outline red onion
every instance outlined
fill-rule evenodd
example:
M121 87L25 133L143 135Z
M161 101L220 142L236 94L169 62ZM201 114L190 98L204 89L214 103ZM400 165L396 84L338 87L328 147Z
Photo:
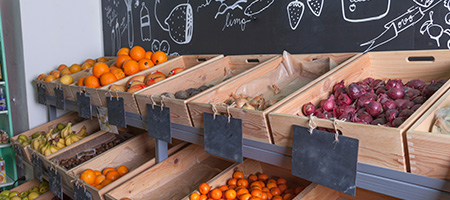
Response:
M399 107L402 109L409 109L413 107L415 105L414 102L408 100L401 106Z
M351 83L348 87L348 94L351 99L354 100L358 99L359 97L365 93L365 91L362 87L355 83Z
M374 120L370 123L373 125L382 125L386 124L386 119L384 118L378 118Z
M385 82L384 81L380 79L377 79L375 80L370 83L370 87L375 88L373 89L377 89L383 86L385 86Z
M357 109L356 114L361 114L366 113L366 109L363 107L364 108Z
M319 118L323 119L327 119L327 115L324 113L317 113L317 116L315 113L315 117L316 116Z
M405 94L403 90L403 89L397 87L393 87L389 89L387 94L388 94L389 97L395 100L396 99L400 99L404 98Z
M366 91L368 92L371 91L373 92L373 88L370 87L369 84L368 84L364 82L357 82L356 84L360 86Z
M404 118L400 117L397 117L394 121L393 119L391 126L392 124L392 127L398 127L404 122Z
M386 88L383 86L379 87L376 91L376 94L385 93L387 93Z
M310 102L306 104L305 104L302 109L304 115L307 116L308 116L314 113L315 111L315 105Z
M387 94L383 93L381 94L379 94L377 98L379 98L376 100L382 104L384 104L386 102L391 100L388 96Z
M412 88L417 89L421 88L426 85L422 80L415 79L410 81L405 85Z
M392 88L401 88L403 85L402 81L398 79L394 79L394 80L389 79L386 84L386 87L388 90Z
M394 101L396 102L394 103L396 103L398 108L401 108L403 105L404 104L409 101L405 99L398 99Z
M422 106L422 104L416 104L410 109L413 111L417 111L415 110L419 109L420 106Z
M422 91L422 96L425 96L427 98L431 97L441 86L440 84L436 83L430 83L430 84L424 87Z
M397 103L396 105L395 101L391 100L390 100L386 101L386 102L381 105L383 105L383 109L385 110L396 109L397 107Z
M374 81L374 79L370 77L367 78L362 81L363 82L369 85Z
M377 116L383 112L383 109L381 103L374 101L370 102L369 104L365 105L366 110L370 115L375 117L376 116Z
M344 80L341 80L341 81L333 86L333 93L334 93L340 88L345 88Z
M395 109L389 109L391 110L387 110L386 113L386 118L389 122L393 121L397 116L398 118L399 112L399 111Z
M341 106L342 105L349 105L353 102L352 101L348 95L346 94L340 94L337 98L337 99L336 103Z
M405 97L403 98L408 99L410 100L413 99L418 96L422 94L421 93L419 90L407 87L403 87L405 92Z
M335 109L336 107L335 98L333 94L331 95L330 95L328 99L324 100L322 100L320 104L324 111L331 111Z
M353 115L352 119L350 120L353 122L361 123L365 124L369 124L373 119L371 115L370 116L367 112L363 112L365 113L357 114Z
M413 102L416 104L422 104L427 100L422 96L417 96L419 97L415 97L412 101Z
M339 88L334 92L335 98L337 98L342 94L347 94L347 89L345 87L341 87Z
M448 80L449 79L442 79L436 82L437 83L441 85L441 86L445 84Z
M406 119L414 113L415 112L409 109L405 109L403 110L399 113L398 117L401 117Z
M358 98L357 103L358 108L361 108L368 104L376 99L376 95L374 98L372 95L366 95L370 93L367 93Z
M336 108L336 113L337 117L339 117L343 115L346 115L344 116L345 118L348 114L352 114L356 112L356 110L354 106L350 105L343 105Z
M318 115L323 114L323 109L321 108L319 108L315 110L314 115L315 116L320 116Z

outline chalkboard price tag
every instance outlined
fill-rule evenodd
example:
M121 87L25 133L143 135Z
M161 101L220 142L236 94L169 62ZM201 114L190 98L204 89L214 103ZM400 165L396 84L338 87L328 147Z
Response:
M42 161L37 155L33 154L32 155L32 161L34 173L34 177L38 179L38 180L42 182L43 180L43 168Z
M16 166L17 168L18 177L22 177L24 174L24 170L23 157L23 153L22 149L17 146L19 145L14 145L15 155Z
M79 200L92 200L92 196L90 192L81 185L74 182L74 199Z
M60 199L62 200L63 199L63 195L62 180L61 176L56 169L55 169L50 166L51 167L48 167L49 174L48 179L49 177L49 183L50 191L54 194Z
M56 108L61 110L65 110L66 108L64 95L64 91L63 88L59 87L55 87L54 89L56 101Z
M83 118L92 120L92 111L90 97L90 95L91 94L82 92L84 93L77 92L78 110L78 115Z
M147 104L147 112L148 130L148 134L149 136L163 141L168 143L172 143L171 129L170 126L170 108L164 107L162 107L158 105Z
M356 190L356 183L357 163L359 140L341 135L336 139L335 134L315 129L311 135L309 129L304 127L294 125L293 133L292 164L292 174L296 176L347 194L355 196Z
M108 112L108 118L109 122L111 125L115 125L121 127L126 127L126 121L124 107L124 101L122 97L106 97L107 106Z
M38 103L45 105L47 105L46 88L46 86L41 84L39 84L37 85L38 99Z
M216 115L214 120L213 114L208 113L204 113L204 143L206 152L214 155L241 163L243 162L243 149L242 120L231 117L229 120L227 116Z

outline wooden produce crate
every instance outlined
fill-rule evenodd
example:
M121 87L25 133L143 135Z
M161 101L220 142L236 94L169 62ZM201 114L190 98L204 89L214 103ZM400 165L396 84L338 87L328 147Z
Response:
M11 140L10 140L13 145L17 145L22 151L24 156L23 159L28 162L31 162L31 155L30 150L29 152L30 147L29 145L25 146L18 142L19 135L24 135L30 138L32 134L43 131L45 132L49 132L50 130L55 128L59 123L61 123L65 125L70 122L73 124L79 123L85 119L80 117L79 118L78 113L74 112L67 114L60 117L54 120L34 128L27 131L19 134L11 138Z
M111 92L109 89L112 84L116 84L126 86L127 81L133 77L139 75L145 76L151 74L152 72L159 71L163 73L167 76L172 69L180 67L186 69L176 75L175 75L165 79L149 87L151 87L163 83L174 78L178 77L178 75L186 73L203 65L214 61L219 59L223 57L223 55L188 55L184 56L180 56L172 59L166 62L162 63L150 68L120 80L108 85L102 87L97 90L99 95L100 105L105 106L107 105L106 98L115 97L123 97L125 106L125 111L134 113L139 114L139 109L135 99L135 95L141 91L145 89L145 88L135 92Z
M313 183L304 190L304 191L295 197L294 200L300 200L298 199L307 200L377 200L381 199L386 200L397 200L398 198L393 197L382 194L367 190L359 188L356 189L356 196L351 196L337 191L318 184Z
M98 170L102 171L104 168L111 167L116 168L122 165L129 167L129 173L128 173L99 190L92 186L86 184L86 188L92 195L94 200L105 199L103 195L112 190L123 183L136 176L155 165L156 162L155 157L155 140L145 133L131 139L125 143L107 152L68 172L67 173L73 181L74 176L79 177L83 171L87 169ZM172 144L169 145L168 155L170 156L188 144L175 139Z
M205 93L201 96L189 102L188 107L190 112L194 127L203 128L203 113L213 113L212 108L214 103L218 112L226 114L230 113L232 117L242 119L243 131L243 137L249 139L267 143L273 143L267 119L267 114L300 92L324 78L329 74L337 70L346 63L358 56L354 53L342 53L338 54L317 54L291 55L290 60L296 71L303 74L304 71L306 75L312 75L319 78L313 78L295 79L296 82L289 83L288 88L280 88L282 92L276 96L282 99L277 102L263 111L257 110L248 110L236 108L230 106L228 110L222 103L230 97L230 94L235 93L240 88L244 85L255 82L245 94L253 97L260 95L263 91L272 93L271 96L264 96L268 102L267 97L273 98L273 92L268 90L269 86L265 84L274 77L271 73L282 71L280 67L285 57L280 57L257 68L211 91ZM322 71L316 71L318 67L327 69ZM309 70L302 70L303 66ZM264 82L262 85L256 82ZM256 95L251 95L250 92Z
M436 120L435 117L435 113L438 109L450 107L450 90L449 90L419 118L407 132L407 138L409 154L411 169L411 173L422 175L434 178L450 180L450 135L436 133L432 133L432 128Z
M250 159L246 159L242 164L237 163L231 166L218 175L211 179L207 182L211 189L218 188L223 185L227 185L227 181L232 178L235 171L240 171L244 173L244 177L247 178L251 174L258 174L262 173L267 174L269 179L286 178L288 188L295 190L299 185L306 189L296 196L301 196L311 184L311 182L297 177L292 175L290 169L280 168L280 167L264 163L254 160ZM189 200L190 194L182 198L185 200ZM197 190L193 192L198 192L198 188ZM297 199L296 197L293 199Z
M305 117L301 110L303 105L309 102L318 105L320 100L327 98L331 92L334 85L344 79L347 87L351 82L359 81L369 77L386 80L389 79L400 79L404 82L414 79L420 79L426 82L446 78L450 78L450 66L449 51L437 50L439 51L414 51L380 52L368 53L360 57L312 86L269 114L269 119L274 139L276 145L285 146L292 146L292 125L308 127L309 117ZM359 139L359 151L358 162L403 171L407 171L408 167L407 158L405 158L405 141L406 131L450 86L450 82L447 82L402 124L397 128L361 124L349 122L338 122L338 129L346 136ZM330 128L334 128L332 120L315 118L314 120L318 127ZM409 61L407 60L424 56L433 57L435 62L425 61Z
M184 73L177 78L166 81L164 84L160 84L144 89L135 96L141 115L146 116L147 114L147 104L151 104L153 103L152 99L159 104L161 103L160 94L167 92L174 94L179 91L194 88L198 88L205 85L216 85L204 91L205 93L213 90L227 83L232 81L241 75L255 68L253 68L280 56L272 55L243 55L241 56L228 56L216 61L201 66L191 71ZM185 100L172 98L166 98L163 100L163 104L170 109L171 122L182 124L188 126L193 126L188 110L187 103L192 100L201 96L203 92L202 92Z
M20 193L25 191L29 191L30 188L35 186L38 187L40 183L41 182L37 179L33 179L20 185L16 187L11 189L10 191L17 192L20 194ZM51 200L51 199L56 196L51 192L49 191L45 193L40 195L39 197L35 198L35 200Z
M119 200L120 199L126 197L133 199L144 199L148 200L157 199L180 199L187 195L202 183L207 181L221 172L233 164L233 163L213 156L205 152L203 146L193 145L189 145L189 146L166 159L162 162L139 174L106 194L105 198L110 200L115 199Z

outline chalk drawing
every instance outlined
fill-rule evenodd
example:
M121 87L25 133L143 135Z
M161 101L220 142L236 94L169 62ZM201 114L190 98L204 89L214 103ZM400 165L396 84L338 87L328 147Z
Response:
M140 4L139 1L140 0L136 0L134 6L134 8L138 8ZM144 2L143 1L143 3L144 3Z
M141 40L145 42L146 41L150 42L151 40L151 31L150 16L148 8L145 6L145 2L142 2L142 6L140 12L140 26L141 36Z
M341 0L342 4L342 14L345 21L355 23L371 21L380 19L384 17L389 13L391 1L389 0L376 0L378 1L370 0Z
M426 32L430 38L436 41L438 47L440 47L440 39L442 36L444 32L444 30L442 26L433 22L433 17L434 11L430 11L429 13L429 17L430 19L424 22L421 27L420 30L420 32L423 36Z
M134 45L134 28L133 23L132 6L132 0L124 0L125 3L127 8L127 16L126 14L127 19L128 35L128 44L131 49Z
M151 45L152 51L152 52L161 51L165 52L168 56L170 53L170 45L168 41L167 40L163 40L160 42L159 40L155 39L154 39Z
M297 0L290 2L287 6L287 13L290 26L292 30L296 30L302 18L304 12L305 6L303 3Z
M117 18L116 21L115 26L112 27L111 36L111 40L112 54L110 55L115 55L118 50L120 49L121 45L121 33L119 23Z
M205 3L204 3L197 7L197 12L202 8L204 8L208 6L208 4L209 6L212 1L213 0L211 0L206 0Z
M244 13L245 15L250 17L258 14L262 12L268 8L273 4L274 0L255 0L251 3L245 8Z
M450 0L444 0L444 7L448 9L450 12Z
M312 13L316 16L319 17L322 11L323 6L324 2L324 0L307 0L307 4Z
M230 10L235 10L237 8L241 10L243 10L243 7L239 5L242 3L247 3L247 0L240 0L236 1L232 4L231 5L227 5L225 2L225 0L216 0L216 1L221 3L215 16L215 18L216 20L219 15L222 15L226 13Z
M156 0L155 3L154 12L155 18L158 23L163 30L169 33L170 37L175 43L180 44L186 44L190 42L192 38L193 34L193 13L192 6L188 3L184 3L180 4L173 8L169 15L164 22L164 27L159 20L157 14L157 4L160 3L160 0Z
M434 0L413 0L417 5L427 8L427 7L431 6Z

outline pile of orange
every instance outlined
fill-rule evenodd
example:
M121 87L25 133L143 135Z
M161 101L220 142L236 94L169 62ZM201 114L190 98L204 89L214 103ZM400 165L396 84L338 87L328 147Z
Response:
M81 64L72 64L69 68L66 64L62 64L58 66L55 70L53 70L47 74L40 74L37 79L38 80L43 80L47 82L49 82L60 78L66 75L71 75L82 70L91 68L94 64L96 62L92 59L87 59ZM99 62L105 62L108 60L104 57L101 57L96 60Z
M190 195L190 200L211 200L209 199L217 200L221 199L230 200L291 200L305 188L299 185L296 189L288 188L286 179L282 178L273 179L269 179L268 175L263 173L255 174L251 174L246 178L244 177L244 173L240 171L235 171L231 179L228 180L226 184L214 189L210 187L207 183L202 183L199 187L199 192L195 192Z
M118 179L129 172L129 170L126 166L122 165L122 166L117 167L117 169L110 167L103 169L103 171L88 169L87 169L80 175L80 179L84 181L88 184L100 190L101 189L109 184L114 181Z

